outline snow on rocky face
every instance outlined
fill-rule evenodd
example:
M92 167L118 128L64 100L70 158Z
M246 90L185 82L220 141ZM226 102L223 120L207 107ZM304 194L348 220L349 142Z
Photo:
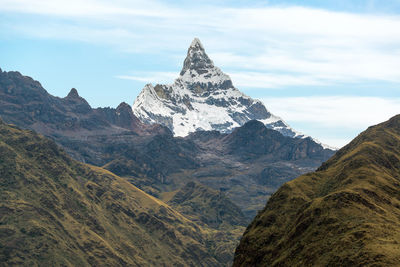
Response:
M262 122L269 128L277 130L286 136L304 138L305 136L295 131L280 118L270 113L265 107L261 101L250 98L234 87L229 76L216 67L206 53L199 39L195 38L190 46L180 75L172 85L158 85L147 84L136 99L133 105L133 113L144 123L157 123L167 126L177 136L185 136L192 132L200 130L216 130L222 132L230 132L236 127L241 126L250 120L258 120Z

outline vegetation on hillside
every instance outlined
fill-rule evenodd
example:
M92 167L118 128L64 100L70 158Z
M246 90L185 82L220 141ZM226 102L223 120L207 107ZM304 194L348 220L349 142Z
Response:
M101 168L83 164L73 160L57 147L54 142L30 131L21 130L14 126L7 125L1 122L0 129L0 263L7 265L46 266L175 266L220 266L225 264L212 255L212 247L214 243L210 238L214 234L213 230L197 225L163 202L143 192L127 181Z
M246 231L235 253L234 266L398 266L400 257L400 114L384 123L371 127L338 152L315 172L304 175L284 185L271 197L263 211L258 214Z

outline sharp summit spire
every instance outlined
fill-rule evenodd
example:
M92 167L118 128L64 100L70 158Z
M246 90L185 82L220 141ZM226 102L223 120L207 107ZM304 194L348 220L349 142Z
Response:
M207 69L214 68L214 65L212 61L208 56L205 51L203 46L198 38L194 38L188 50L187 55L184 61L183 67L181 72L180 75L182 75L188 70L194 70L199 74L201 74L207 72Z

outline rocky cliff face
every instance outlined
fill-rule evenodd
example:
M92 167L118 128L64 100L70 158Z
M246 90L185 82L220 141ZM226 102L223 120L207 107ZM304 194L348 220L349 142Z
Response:
M243 125L250 120L258 120L263 122L267 127L278 131L286 136L302 138L306 137L291 128L280 118L270 113L261 102L248 97L233 86L231 79L216 66L208 56L199 40L195 38L189 47L186 58L179 76L172 85L146 85L133 104L133 113L143 122L149 124L158 123L168 127L176 136L185 136L192 132L203 130L215 130L225 133L229 133L235 128Z
M309 137L305 138L293 138L283 135L279 132L268 128L259 121L253 120L248 122L241 127L237 128L229 135L222 140L229 154L237 155L242 159L254 159L257 157L268 155L275 160L283 160L294 161L304 159L317 159L326 158L331 155L331 150L325 149L319 144Z
M270 199L265 207L247 228L235 253L234 266L397 266L400 261L400 192L400 114L388 121L369 128L350 143L339 151L316 171L299 177L283 185Z

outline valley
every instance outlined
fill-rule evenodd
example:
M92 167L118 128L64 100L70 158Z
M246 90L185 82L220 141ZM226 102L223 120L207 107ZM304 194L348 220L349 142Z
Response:
M47 267L325 267L399 267L400 260L400 0L293 1L283 0L234 1L76 0L37 1L31 0L0 0L0 266Z
M242 94L209 58L199 40L195 39L189 48L180 76L173 85L147 85L132 106L123 102L116 108L94 108L73 88L67 96L62 98L51 95L36 81L17 72L0 71L0 152L1 158L0 261L9 265L95 266L100 265L125 266L231 266L330 266L339 262L341 266L393 265L400 260L397 239L399 224L398 198L397 194L399 161L399 116L366 130L349 144L337 152L316 140L294 130L280 118L267 111L263 104ZM202 109L202 105L208 105L207 110L221 109L220 124L215 124ZM182 121L191 122L194 128L186 127ZM149 111L153 105L165 107ZM191 115L201 120L190 120Z

